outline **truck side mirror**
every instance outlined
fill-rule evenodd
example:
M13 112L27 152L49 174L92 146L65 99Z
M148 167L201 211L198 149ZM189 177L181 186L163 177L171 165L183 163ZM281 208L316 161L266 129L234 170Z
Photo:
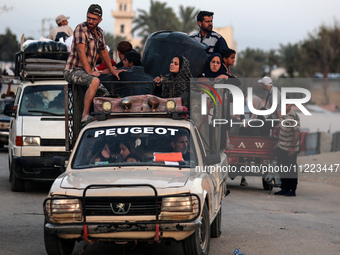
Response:
M4 110L4 114L7 116L11 117L15 117L15 111L13 109L13 105L15 104L11 103L6 103L8 104L5 104Z
M54 156L53 159L53 164L60 167L60 171L61 173L65 172L66 169L64 168L66 167L65 164L65 157L59 156Z

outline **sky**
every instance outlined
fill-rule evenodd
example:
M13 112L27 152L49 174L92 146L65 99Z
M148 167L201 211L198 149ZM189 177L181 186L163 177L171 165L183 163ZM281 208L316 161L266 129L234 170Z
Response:
M234 39L237 43L237 50L241 51L248 47L266 50L279 48L281 44L296 43L306 38L309 33L314 32L322 23L331 27L336 19L340 23L340 0L286 0L282 1L264 0L239 0L235 1L225 0L158 0L160 2L165 2L177 13L180 5L195 7L200 10L208 10L214 12L214 27L232 26L234 30ZM16 34L18 42L23 33L27 37L40 38L44 19L47 38L50 26L56 26L55 21L56 16L63 14L70 17L69 24L73 29L85 20L87 8L93 3L101 5L103 9L103 21L99 24L104 31L113 33L114 21L110 11L116 10L116 0L85 0L79 1L57 0L0 0L0 34L4 34L6 28L10 28L12 33ZM138 9L149 11L150 0L133 0L133 9L138 15Z

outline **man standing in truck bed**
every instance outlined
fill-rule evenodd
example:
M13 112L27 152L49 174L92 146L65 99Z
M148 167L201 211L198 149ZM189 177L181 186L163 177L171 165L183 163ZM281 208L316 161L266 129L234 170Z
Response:
M201 43L206 45L207 47L206 49L207 57L210 57L211 54L216 52L221 54L221 50L228 48L228 46L225 40L221 35L211 29L213 29L213 17L214 13L213 12L205 11L200 11L197 16L197 23L200 29L201 30L189 36L192 38Z
M89 114L92 101L97 92L101 92L101 96L109 95L108 91L100 82L98 77L100 74L95 68L98 54L106 65L111 73L119 79L118 74L124 70L114 70L111 64L109 54L106 48L103 31L98 25L102 20L102 7L96 4L92 4L88 9L87 14L87 21L78 25L75 29L74 36L71 48L71 53L68 59L64 73L65 78L67 82L88 87L84 99L84 108L81 121L83 123L89 122L92 118Z

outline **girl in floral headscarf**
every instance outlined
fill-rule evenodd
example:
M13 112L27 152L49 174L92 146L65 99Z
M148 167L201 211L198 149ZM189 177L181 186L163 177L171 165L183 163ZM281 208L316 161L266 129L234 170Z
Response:
M184 94L188 94L190 86L190 80L192 77L192 73L191 75L189 60L183 56L176 55L172 60L170 64L170 73L165 75L164 77L160 75L155 78L154 81L156 83L155 94L160 95L164 98L173 97L179 97ZM172 84L168 83L162 85L161 82L173 82Z

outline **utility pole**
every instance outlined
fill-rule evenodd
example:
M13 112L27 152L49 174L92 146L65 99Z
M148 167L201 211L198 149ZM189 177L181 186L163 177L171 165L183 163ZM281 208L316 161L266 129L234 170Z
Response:
M44 37L45 37L45 31L50 29L51 25L52 24L48 23L50 25L49 28L45 28L45 22L49 22L54 20L50 18L43 18L42 21L41 32L41 36Z
M13 7L8 7L5 5L2 7L0 7L0 13L1 15L4 11L5 12L9 11L13 9Z

